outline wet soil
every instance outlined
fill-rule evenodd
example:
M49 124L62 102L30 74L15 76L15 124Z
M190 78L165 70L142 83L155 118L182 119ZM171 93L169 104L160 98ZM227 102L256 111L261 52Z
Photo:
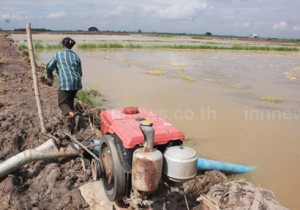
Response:
M7 38L3 35L0 35L0 141L0 162L18 153L27 149L34 148L48 139L41 132L35 98L34 94L30 61L26 52L19 51L13 41ZM39 161L29 164L0 179L0 201L1 209L89 209L89 205L82 198L78 187L90 180L90 174L83 172L82 166L80 158L75 158L71 159L66 159ZM63 118L57 105L57 95L56 91L57 87L50 87L40 82L40 92L47 131L53 134L58 131L66 128ZM42 76L44 70L39 68L38 78Z

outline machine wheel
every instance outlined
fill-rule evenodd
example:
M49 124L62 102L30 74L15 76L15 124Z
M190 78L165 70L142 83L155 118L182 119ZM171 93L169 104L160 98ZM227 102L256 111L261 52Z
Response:
M99 154L101 161L103 165L103 175L102 180L106 195L110 201L117 201L121 199L122 199L125 194L126 181L125 180L125 174L123 170L123 168L120 157L116 148L113 137L109 135L106 135L101 138L100 150Z
M92 159L91 163L91 167L92 177L94 181L96 181L100 180L100 179L103 175L103 167L101 161L94 159Z

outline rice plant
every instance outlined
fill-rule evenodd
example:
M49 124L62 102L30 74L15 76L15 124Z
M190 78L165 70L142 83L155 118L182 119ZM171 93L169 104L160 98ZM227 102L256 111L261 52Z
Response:
M134 44L130 43L130 44L125 45L125 48L137 49L142 48L142 45L138 44Z
M192 82L196 81L196 79L192 77L188 76L185 76L181 78L186 81Z
M44 49L51 50L57 50L63 48L61 46L57 44L52 44L54 45L46 45L45 44Z
M22 50L27 50L28 49L27 45L23 44L21 44L20 46L19 44L19 49Z
M91 107L100 107L101 105L101 100L100 95L97 90L91 89L93 90L89 90L83 89L79 91L78 91L76 97L84 104ZM96 92L97 94L94 93Z
M280 46L280 47L263 46L245 45L237 44L229 45L219 44L211 42L212 43L208 42L203 44L159 44L145 45L129 43L130 44L124 44L117 42L113 42L115 43L99 43L101 44L87 43L79 44L77 47L80 49L99 49L103 48L107 49L114 48L135 49L145 48L156 49L198 49L219 50L244 50L249 51L247 50L256 51L287 51L285 52L292 51L299 51L299 48L295 47Z
M34 49L44 49L44 44L43 46L40 42L36 42L35 44L34 42Z
M264 97L259 97L260 102L261 101L268 102L278 103L282 103L283 101L284 100L280 97L276 96L262 96Z

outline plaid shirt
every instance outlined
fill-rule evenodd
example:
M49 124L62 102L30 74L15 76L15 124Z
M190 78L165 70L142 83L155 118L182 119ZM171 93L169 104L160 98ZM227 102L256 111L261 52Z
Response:
M59 76L59 89L62 90L77 90L82 89L82 85L81 81L82 73L81 62L79 56L73 51L69 49L64 49L62 50L57 52L52 58L49 62L46 67L46 74L49 76L53 76L53 71L56 70Z

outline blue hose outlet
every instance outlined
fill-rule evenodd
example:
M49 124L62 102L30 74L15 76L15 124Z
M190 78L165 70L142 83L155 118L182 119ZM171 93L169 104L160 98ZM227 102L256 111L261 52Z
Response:
M198 158L197 165L198 170L218 170L225 173L236 174L249 172L255 168L252 166L248 166L230 163L217 161L213 160L210 160L202 158Z

